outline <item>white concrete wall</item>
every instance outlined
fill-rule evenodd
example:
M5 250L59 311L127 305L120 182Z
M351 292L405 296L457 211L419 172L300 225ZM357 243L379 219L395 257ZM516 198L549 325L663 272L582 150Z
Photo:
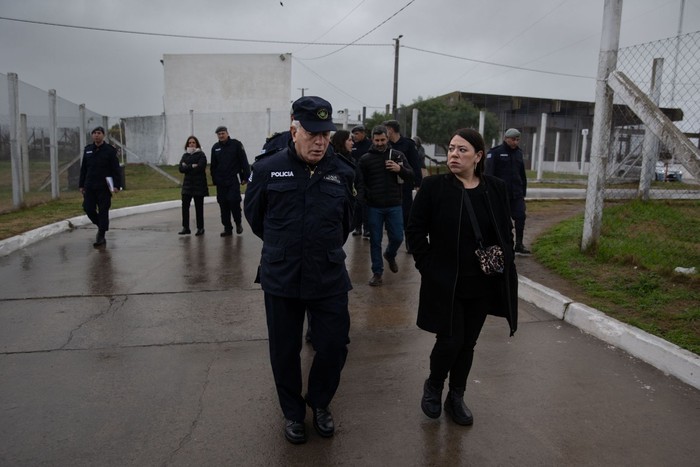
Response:
M163 60L165 83L164 105L166 117L163 163L176 164L180 159L186 139L192 132L199 140L207 154L216 140L214 129L221 124L227 126L231 136L242 141L251 162L259 152L266 138L271 132L288 130L291 92L291 54L198 54L194 55L165 55Z
M165 131L164 116L159 116L133 117L123 119L125 131L125 141L128 149L127 154L127 163L139 163L150 162L156 164L161 164L165 163L163 156L163 147Z

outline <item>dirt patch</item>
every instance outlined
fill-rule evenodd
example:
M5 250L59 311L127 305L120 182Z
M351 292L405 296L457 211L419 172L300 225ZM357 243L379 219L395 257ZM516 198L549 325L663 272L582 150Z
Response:
M533 201L527 203L527 217L525 225L524 238L525 245L530 247L537 237L556 224L584 212L585 204L584 200L572 200L570 201ZM534 255L530 256L516 256L516 266L518 274L538 283L557 291L563 295L578 301L583 301L585 295L581 288L554 273L536 261Z

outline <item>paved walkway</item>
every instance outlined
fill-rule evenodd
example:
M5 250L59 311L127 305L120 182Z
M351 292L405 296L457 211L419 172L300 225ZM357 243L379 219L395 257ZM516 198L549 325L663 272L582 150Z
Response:
M282 421L269 368L262 292L252 283L262 243L247 228L243 235L220 239L216 205L205 206L207 232L203 237L179 236L179 210L171 209L114 219L105 250L93 250L94 228L82 227L53 236L0 258L0 465L182 465L579 465L696 466L700 457L700 391L521 300L519 331L510 339L505 321L490 317L480 339L465 398L476 418L473 428L459 427L446 418L428 420L418 407L433 337L414 326L419 278L409 255L399 254L399 274L386 273L384 287L369 288L369 246L366 240L351 237L346 245L348 267L355 286L350 297L352 320L350 352L340 389L332 405L338 428L334 439L321 439L311 429L309 443L292 447L282 436ZM307 364L313 352L308 345L303 352Z

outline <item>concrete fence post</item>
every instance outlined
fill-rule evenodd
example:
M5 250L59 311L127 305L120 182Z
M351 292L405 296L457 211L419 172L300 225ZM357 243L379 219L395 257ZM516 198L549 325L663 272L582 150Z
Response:
M587 191L581 247L581 251L585 251L597 244L600 236L607 162L610 145L613 98L613 91L608 87L607 82L608 77L616 68L619 43L621 18L622 14L622 0L605 0L603 15L603 24L597 76L591 150L591 160L588 178Z

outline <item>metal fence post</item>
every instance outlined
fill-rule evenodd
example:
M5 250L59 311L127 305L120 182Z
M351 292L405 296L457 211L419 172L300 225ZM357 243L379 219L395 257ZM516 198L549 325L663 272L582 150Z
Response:
M611 124L613 97L613 92L607 85L607 79L611 72L615 70L619 43L622 8L622 0L605 0L603 16L603 26L597 76L593 129L593 135L591 147L591 165L588 179L581 248L583 252L596 244L600 236L607 161L611 131Z
M546 132L548 116L547 113L541 113L541 128L539 140L537 170L537 181L541 181L542 179L544 157L546 136Z
M10 140L11 162L12 184L13 207L17 209L24 205L24 197L23 182L21 170L21 156L19 144L18 128L19 116L19 82L17 73L7 73L9 97Z
M415 108L413 109L412 110L412 117L411 132L411 136L412 138L416 136L417 136L417 129L419 114L419 109Z
M57 106L56 91L52 89L48 91L49 103L49 150L51 177L51 181L52 199L57 199L59 195L58 158L57 137Z
M556 133L555 145L554 160L553 170L552 170L555 174L557 171L557 166L559 154L560 142L560 133L558 130Z
M589 130L587 129L583 129L581 130L582 138L582 145L580 165L580 174L582 175L584 172L584 167L587 149L588 137Z
M29 192L30 186L29 161L28 133L27 126L27 115L23 113L20 116L20 145L22 166L21 169L23 180L23 190L25 193Z

